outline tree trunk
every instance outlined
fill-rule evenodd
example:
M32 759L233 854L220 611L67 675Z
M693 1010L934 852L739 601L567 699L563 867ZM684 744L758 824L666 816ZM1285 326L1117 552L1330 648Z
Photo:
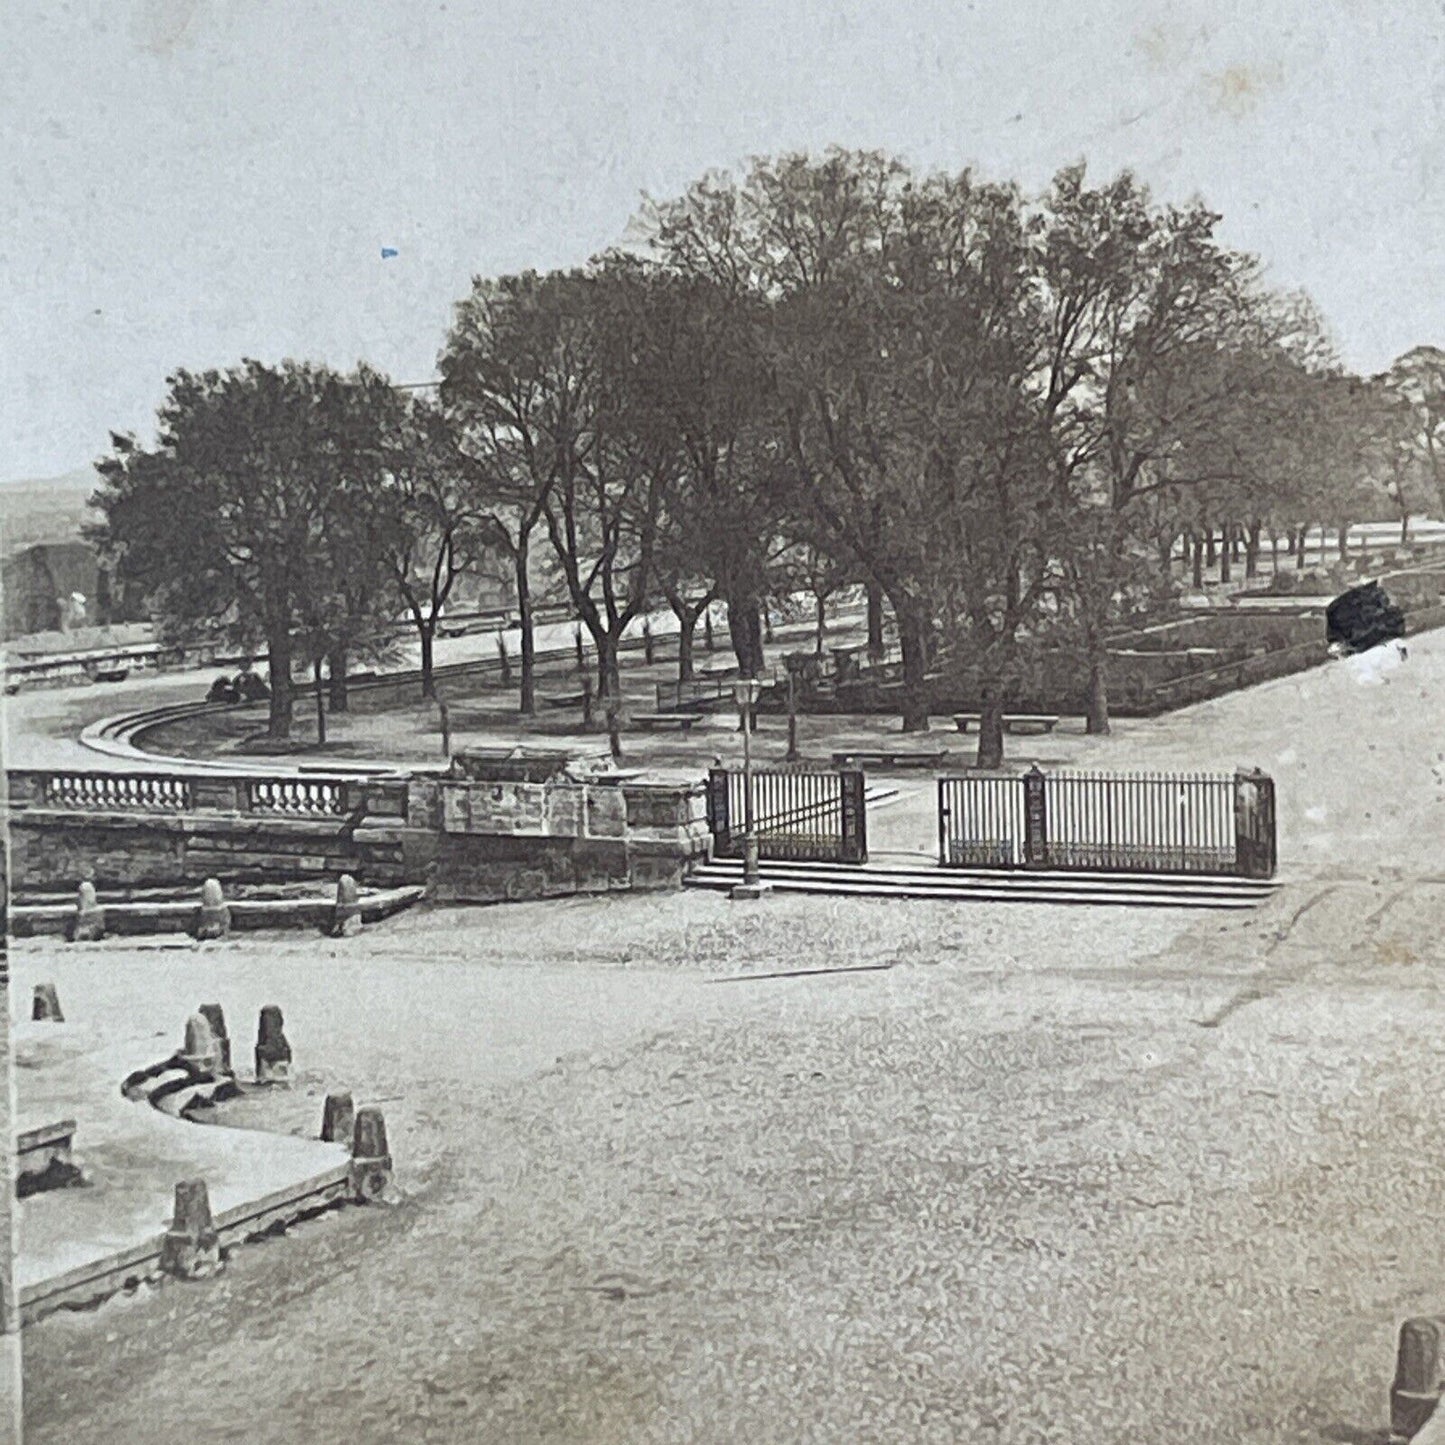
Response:
M871 581L867 585L867 655L872 662L881 661L884 655L883 622L883 593L881 587Z
M705 650L710 654L715 652L715 641L711 607L709 603L704 612L704 642Z
M1216 538L1215 532L1212 525L1206 529L1206 564L1212 570L1216 565L1217 561Z
M1285 541L1286 545L1286 554L1290 556L1294 556L1296 552L1296 539L1293 527L1289 527L1286 531Z
M1403 546L1407 545L1409 541L1409 519L1408 512L1404 512L1401 518L1400 545Z
M992 685L986 684L983 689L977 757L977 766L982 769L996 769L1002 766L1004 754L1003 731L1003 698Z
M686 682L692 680L694 673L694 650L695 630L699 611L684 606L678 614L679 624L678 655L678 682Z
M1227 532L1232 546L1232 560L1237 563L1242 559L1242 537L1243 529L1238 523L1230 525Z
M1302 526L1298 531L1295 548L1296 570L1303 571L1306 565L1307 526Z
M1173 548L1176 538L1173 534L1161 539L1159 554L1160 572L1163 581L1168 582L1172 575ZM1186 541L1186 557L1187 555L1187 539Z
M815 656L822 658L825 648L826 616L826 594L815 594Z
M435 619L424 619L418 629L420 652L421 692L422 699L434 699L436 695L434 676L434 643Z
M1257 578L1258 574L1258 568L1261 532L1261 525L1258 521L1250 525L1247 535L1245 551L1245 579Z
M326 720L325 716L321 658L317 657L313 662L313 670L314 692L318 746L324 747L326 743Z
M1272 572L1278 573L1279 568L1279 536L1276 530L1271 530L1270 536Z
M1196 591L1202 589L1203 581L1204 546L1202 537L1196 534L1193 539L1192 554L1192 585Z
M327 661L328 679L328 706L333 713L347 713L349 709L349 691L347 677L348 660L346 648L336 648L328 653Z
M520 685L519 712L524 715L534 715L536 710L535 691L535 647L532 603L528 574L528 550L525 543L515 551L515 581L520 638Z
M1349 523L1341 523L1338 528L1338 536L1337 541L1339 558L1344 561L1348 555L1348 543Z
M1219 580L1221 584L1226 584L1232 581L1232 568L1233 554L1231 533L1233 528L1226 527L1223 532L1222 541L1218 554L1219 568Z
M270 692L268 722L268 736L274 740L289 740L293 713L293 687L291 674L292 656L292 640L288 630L278 629L268 636L268 667Z
M922 621L911 613L911 609L895 607L895 614L898 618L903 667L903 698L902 731L907 732L927 732L929 727L927 700L926 667L926 641Z
M1086 709L1086 734L1103 735L1110 732L1108 689L1108 664L1107 653L1101 643L1091 642L1089 646L1089 679Z
M621 730L623 722L623 700L620 680L619 639L610 633L594 634L593 639L598 655L598 694L603 706L610 753L614 761L622 759Z
M760 608L757 597L740 593L730 593L727 602L729 634L741 676L751 678L761 676L763 669L762 637Z

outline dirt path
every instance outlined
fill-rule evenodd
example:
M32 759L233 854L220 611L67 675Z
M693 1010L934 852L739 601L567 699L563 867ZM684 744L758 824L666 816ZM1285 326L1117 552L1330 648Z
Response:
M424 916L354 952L283 944L181 955L44 955L16 960L18 992L43 971L86 1008L186 994L284 998L310 1089L324 1088L343 1058L386 1104L408 1199L394 1211L356 1211L235 1255L224 1279L202 1287L169 1286L84 1316L46 1321L27 1333L29 1440L139 1442L206 1424L203 1439L299 1441L1176 1440L1271 1442L1364 1439L1381 1417L1394 1326L1400 1313L1431 1307L1445 1249L1417 1226L1445 1183L1445 1142L1434 1105L1444 1081L1440 888L1345 883L1314 888L1247 918L778 900L748 913L713 897L588 903L559 910L550 936L518 910ZM894 959L886 971L715 985L709 976Z

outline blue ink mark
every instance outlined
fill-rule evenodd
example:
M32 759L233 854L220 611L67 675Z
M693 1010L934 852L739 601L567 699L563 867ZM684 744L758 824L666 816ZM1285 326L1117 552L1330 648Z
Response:
M398 254L397 249L383 246L381 249L381 259L395 258Z

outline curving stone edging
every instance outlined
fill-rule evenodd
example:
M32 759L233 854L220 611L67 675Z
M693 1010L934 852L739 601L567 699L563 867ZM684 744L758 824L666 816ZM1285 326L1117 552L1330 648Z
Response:
M391 1161L380 1111L373 1107L358 1111L355 1132L349 1140L317 1140L318 1145L345 1148L347 1157L308 1177L217 1212L206 1225L206 1242L218 1265L231 1247L349 1202L368 1204L383 1198L391 1178ZM198 1193L205 1202L205 1213L210 1217L204 1179L180 1181L176 1190L176 1216L169 1227L130 1246L104 1254L45 1279L31 1281L19 1291L20 1322L26 1326L59 1309L89 1307L123 1289L157 1279L169 1272L197 1278L193 1271L176 1269L176 1239L183 1230L182 1203ZM234 1079L222 1072L200 1068L180 1054L130 1074L121 1086L125 1096L193 1125L197 1113L241 1092Z

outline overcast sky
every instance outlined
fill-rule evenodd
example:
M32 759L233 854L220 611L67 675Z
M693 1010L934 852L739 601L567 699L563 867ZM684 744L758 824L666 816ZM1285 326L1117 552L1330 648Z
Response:
M1082 157L1101 175L1129 165L1166 198L1201 196L1224 214L1226 239L1265 258L1274 282L1308 288L1329 318L1347 363L1373 371L1413 344L1445 341L1445 190L1441 174L1442 5L1431 0L1219 0L1214 4L926 0L797 4L720 0L696 8L676 0L468 3L464 0L94 0L9 0L3 150L11 184L0 262L8 319L0 417L0 479L68 472L99 455L111 428L147 432L169 369L296 356L348 366L363 357L405 382L430 378L452 305L474 275L578 263L621 237L642 192L669 196L708 168L735 167L749 155L838 144L889 148L923 167L965 167L1040 188L1058 166Z

